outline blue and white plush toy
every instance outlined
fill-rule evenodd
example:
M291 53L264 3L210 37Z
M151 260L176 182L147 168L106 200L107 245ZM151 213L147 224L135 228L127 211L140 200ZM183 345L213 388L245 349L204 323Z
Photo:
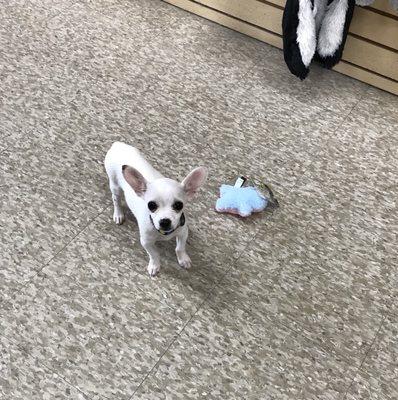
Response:
M259 212L265 209L269 201L259 193L255 187L247 186L249 187L237 187L223 184L220 189L220 197L216 203L216 211L237 214L244 218L255 212Z

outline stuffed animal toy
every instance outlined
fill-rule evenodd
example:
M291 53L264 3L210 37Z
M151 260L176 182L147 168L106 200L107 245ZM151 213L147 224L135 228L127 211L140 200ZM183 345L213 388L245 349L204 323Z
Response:
M267 199L260 195L260 193L253 187L237 187L223 184L220 189L220 197L216 203L216 211L240 215L242 217L246 217L250 215L254 212L259 212L265 209L268 203Z
M305 79L309 72L309 66L314 56L327 68L331 68L340 61L344 47L355 5L355 0L287 0L283 16L282 25L283 35L284 57L286 63L290 71L301 79Z
M269 198L265 197L258 191L256 187L251 186L243 187L235 185L234 186L222 184L220 188L220 197L216 203L216 212L235 214L244 217L248 217L253 213L262 211L269 205L278 206L278 202L274 197L273 193L267 185L263 185L265 189L269 191Z

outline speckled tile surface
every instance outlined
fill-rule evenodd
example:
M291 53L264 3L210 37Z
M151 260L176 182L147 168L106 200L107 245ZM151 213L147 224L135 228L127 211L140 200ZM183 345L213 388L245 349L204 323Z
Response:
M10 399L21 400L30 399L34 400L51 399L49 398L64 400L70 399L79 400L89 400L84 394L68 383L56 373L46 368L42 365L33 357L19 349L15 344L9 341L5 337L0 337L0 395L2 399Z
M0 221L2 228L2 240L0 246L3 250L2 267L0 275L15 279L14 284L23 283L41 264L46 263L70 241L82 229L107 206L105 191L106 184L102 179L103 169L101 163L101 156L91 147L85 147L81 141L74 141L73 133L64 131L65 136L54 141L47 132L46 140L30 139L8 148L0 154L0 185L2 189L0 193ZM5 284L2 278L0 288Z
M264 315L272 320L277 320L297 331L307 331L306 335L327 349L351 360L353 364L359 365L369 349L385 314L389 312L397 296L398 275L395 267L397 258L396 239L398 220L396 212L396 178L398 170L396 151L391 152L389 146L395 141L384 134L365 128L350 116L320 148L317 158L308 166L283 206L275 215L272 226L268 229L262 229L234 266L231 273L216 290L218 298L234 307L242 307Z
M156 301L149 290L133 297L127 295L127 290L123 291L113 285L114 294L105 286L96 285L96 281L92 277L92 282L79 281L79 270L70 278L62 273L64 265L55 263L45 268L21 291L2 299L1 306L3 316L0 323L2 333L13 340L21 349L28 352L48 368L54 370L87 395L124 399L128 399L148 371L161 355L168 344L183 326L183 322L171 308ZM72 268L72 261L66 267ZM136 288L131 288L133 293Z
M344 400L391 400L398 397L396 354L398 295L397 250L398 98L316 65L303 83L288 74L281 51L157 0L7 0L0 8L0 398L7 400L24 399L117 400L153 399ZM154 280L146 274L147 256L139 243L138 227L131 214L123 226L113 225L109 189L103 166L104 153L116 139L138 146L163 174L181 181L194 166L207 165L210 175L206 184L186 212L191 227L187 250L194 264L188 272L177 265L173 243L161 243L162 270ZM270 183L282 206L245 220L216 213L214 209L220 183L233 183L239 174Z
M315 64L308 77L302 82L296 79L293 75L285 74L285 66L282 53L277 48L272 48L268 57L261 61L250 73L258 83L257 88L271 87L280 92L293 99L296 104L304 104L308 107L317 106L344 114L357 103L368 89L367 85L356 80L340 74L335 74Z
M276 321L310 338L321 347L355 365L359 365L366 352L370 347L382 320L382 311L372 304L371 296L375 287L370 284L362 283L358 285L349 282L342 282L333 276L323 275L316 277L312 274L301 272L298 261L295 268L288 272L281 271L277 272L268 267L267 259L263 260L261 264L253 264L251 260L243 258L236 266L240 271L233 270L222 282L216 290L215 300L223 302L226 307L244 309L272 323ZM286 268L292 268L292 264L288 264Z
M267 323L261 316L235 309L225 309L223 303L213 303L202 308L163 357L161 361L135 395L136 399L197 399L201 398L214 399L238 399L242 398L253 399L330 399L339 397L349 381L349 376L354 370L341 360L316 347L313 343L290 330L275 323Z
M398 322L396 314L394 315L388 315L384 321L379 331L373 347L365 359L363 364L353 380L352 384L347 393L347 400L353 400L362 399L366 400L375 399L395 399L398 395L398 384L397 380L398 372L398 346L397 342L398 330Z

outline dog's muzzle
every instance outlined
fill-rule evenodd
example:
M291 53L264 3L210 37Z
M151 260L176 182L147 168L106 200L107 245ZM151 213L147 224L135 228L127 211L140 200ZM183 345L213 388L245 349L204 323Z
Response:
M179 228L185 225L185 217L184 213L182 213L180 218L180 222L178 226L175 228L171 230L165 231L161 229L156 228L151 215L149 216L151 222L154 227L160 234L165 235L169 235L175 231Z

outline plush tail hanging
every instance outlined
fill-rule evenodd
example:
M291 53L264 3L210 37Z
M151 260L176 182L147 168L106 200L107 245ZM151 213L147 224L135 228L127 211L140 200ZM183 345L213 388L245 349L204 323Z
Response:
M305 79L309 72L309 66L316 52L316 57L325 67L330 68L340 61L344 47L355 5L355 0L287 0L283 15L282 26L283 34L284 56L285 61L290 71L301 79Z
M314 55L316 47L316 33L315 20L313 10L313 2L310 0L287 0L282 21L284 58L289 70L295 75L301 79L305 79L309 71L309 66Z
M355 5L355 0L332 0L329 4L320 25L318 36L317 53L319 61L326 67L330 68L337 64L341 59L349 28L353 14Z

